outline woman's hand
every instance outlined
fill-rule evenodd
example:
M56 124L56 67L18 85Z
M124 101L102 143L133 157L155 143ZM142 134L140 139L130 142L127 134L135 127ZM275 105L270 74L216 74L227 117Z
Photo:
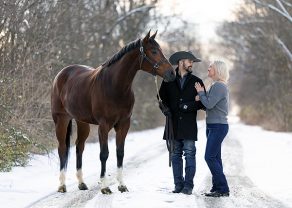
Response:
M200 101L199 95L198 94L195 98L195 101Z
M199 82L196 82L195 84L195 88L197 91L198 92L204 91L204 89Z

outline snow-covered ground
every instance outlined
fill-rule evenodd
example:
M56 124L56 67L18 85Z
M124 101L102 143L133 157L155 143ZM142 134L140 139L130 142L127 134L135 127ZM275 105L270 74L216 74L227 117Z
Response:
M165 143L162 139L163 131L162 127L150 130L132 133L127 136L125 148L124 169L124 180L130 192L120 193L117 189L115 177L116 172L115 143L113 139L109 145L110 155L107 165L107 174L112 184L110 188L114 193L110 195L101 195L98 184L100 171L99 144L87 144L84 153L83 170L85 181L89 187L89 191L78 191L75 173L75 150L71 148L71 155L69 161L67 175L67 194L56 193L58 185L59 170L57 150L47 156L34 155L28 167L23 168L18 167L7 173L0 173L0 201L1 207L17 208L28 207L67 207L130 208L144 207L151 208L176 207L174 208L187 207L223 207L227 208L238 207L292 207L292 182L291 178L292 172L292 133L278 133L264 130L256 126L249 126L241 123L235 118L230 118L230 131L223 144L223 155L224 171L230 186L231 194L229 198L206 198L202 194L210 189L210 174L204 159L204 153L206 141L205 132L205 125L204 121L199 121L199 140L197 144L197 171L194 182L195 186L192 195L176 194L171 193L173 186L172 172L168 165L168 154Z

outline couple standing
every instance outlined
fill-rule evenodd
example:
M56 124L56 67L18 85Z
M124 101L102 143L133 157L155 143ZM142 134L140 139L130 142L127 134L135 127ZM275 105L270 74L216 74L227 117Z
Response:
M176 72L176 79L172 82L162 82L159 92L161 98L164 105L167 106L169 111L163 114L170 115L173 123L174 138L174 149L171 158L175 188L172 193L183 193L189 195L191 194L194 186L193 181L196 170L196 149L195 142L197 139L197 110L206 110L206 131L207 141L205 153L205 160L212 174L212 187L209 193L205 193L205 196L212 197L216 197L229 196L229 189L226 178L223 172L223 167L221 157L221 145L228 132L228 124L227 119L229 99L229 94L227 85L227 81L229 77L229 73L224 62L220 61L215 61L210 64L208 68L208 76L214 81L208 91L205 90L202 80L192 74L192 66L194 62L200 62L201 60L195 57L191 52L181 51L172 54L169 60L172 65L177 65ZM185 171L183 171L183 155L185 158Z

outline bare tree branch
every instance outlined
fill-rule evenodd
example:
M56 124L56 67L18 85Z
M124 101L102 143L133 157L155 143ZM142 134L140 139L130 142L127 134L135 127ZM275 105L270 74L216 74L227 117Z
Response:
M140 12L144 12L148 11L153 8L155 8L155 6L153 5L147 5L137 8L134 9L130 11L124 15L118 18L112 25L107 32L108 35L115 27L117 25L121 22L125 20L128 17L135 13Z
M282 0L283 3L289 7L292 7L292 4L286 1Z
M281 8L283 10L281 10L273 5L265 3L261 2L263 1L258 0L254 0L254 2L260 5L267 7L283 16L286 18L290 21L291 24L292 22L292 18L291 16L285 8L280 0L275 0Z
M275 38L278 44L280 45L284 52L290 60L292 63L292 55L291 51L290 51L282 40L276 35Z

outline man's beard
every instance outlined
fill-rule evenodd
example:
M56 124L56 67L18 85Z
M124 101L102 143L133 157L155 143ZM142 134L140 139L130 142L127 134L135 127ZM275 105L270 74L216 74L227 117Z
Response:
M192 66L187 66L184 64L183 63L183 67L185 71L189 73L192 72Z
M188 67L187 66L186 71L190 73L191 71L192 73L192 67Z

